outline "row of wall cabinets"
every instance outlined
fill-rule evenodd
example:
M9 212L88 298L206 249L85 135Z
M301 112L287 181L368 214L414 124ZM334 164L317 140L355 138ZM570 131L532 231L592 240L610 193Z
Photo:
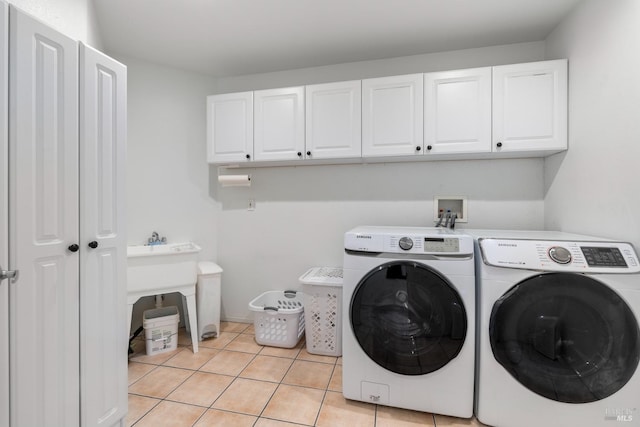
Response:
M299 163L321 160L325 162L376 160L380 161L486 157L543 156L567 149L567 60L556 60L439 72L424 73L207 96L207 150L209 163L222 164Z

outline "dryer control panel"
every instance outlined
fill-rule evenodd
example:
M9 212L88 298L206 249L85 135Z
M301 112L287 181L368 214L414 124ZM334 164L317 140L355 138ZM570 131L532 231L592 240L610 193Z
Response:
M537 270L600 273L631 273L640 272L640 262L632 245L628 243L598 241L590 242L525 240L480 238L479 242L482 258L485 264L500 267Z

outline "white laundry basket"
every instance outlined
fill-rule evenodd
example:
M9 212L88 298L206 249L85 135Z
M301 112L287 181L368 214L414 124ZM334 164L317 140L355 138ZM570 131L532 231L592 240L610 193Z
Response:
M309 270L298 279L303 286L305 312L306 346L309 353L321 355L340 356L342 352L342 321L341 323L343 272L342 268L324 267L316 267Z
M175 306L169 306L160 308L147 310L143 311L143 325L145 332L146 354L151 355L160 354L177 349L179 316L178 308Z
M294 291L270 291L262 294L249 303L249 309L254 312L255 339L258 344L278 347L291 348L295 347L304 333L305 329L304 307L301 293Z

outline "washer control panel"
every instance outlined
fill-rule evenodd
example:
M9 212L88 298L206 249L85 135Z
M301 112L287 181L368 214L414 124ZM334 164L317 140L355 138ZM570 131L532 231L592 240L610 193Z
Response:
M473 238L467 235L448 233L439 229L421 228L378 229L374 228L357 228L345 234L345 249L364 252L397 253L447 255L473 255Z
M586 242L522 240L481 238L479 242L482 258L485 264L501 267L553 271L564 271L598 273L629 273L640 272L640 262L632 245L624 242L606 242L602 241Z

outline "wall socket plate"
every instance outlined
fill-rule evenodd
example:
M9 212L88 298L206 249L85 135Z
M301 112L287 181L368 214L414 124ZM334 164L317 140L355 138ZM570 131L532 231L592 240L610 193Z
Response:
M451 214L456 213L457 215L456 222L466 223L468 222L467 201L467 196L434 196L434 214L433 219L436 224L439 220L440 209L446 214L447 210L451 210Z

